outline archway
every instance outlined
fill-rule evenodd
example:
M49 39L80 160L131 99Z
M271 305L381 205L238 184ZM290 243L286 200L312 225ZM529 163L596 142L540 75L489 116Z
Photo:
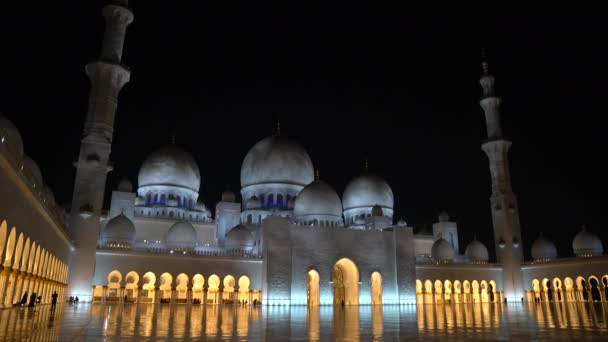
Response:
M233 304L235 301L234 295L236 282L235 278L231 275L226 275L223 281L223 303L226 304Z
M188 287L189 279L187 275L183 273L182 273L177 276L176 281L176 287L177 297L176 302L179 303L187 303L188 291Z
M334 302L335 305L359 305L359 291L358 287L359 279L359 273L357 267L350 259L342 258L334 265L333 272Z
M491 280L488 285L489 291L490 301L492 302L496 302L498 301L497 296L497 286L495 281L493 280Z
M556 302L560 302L563 301L562 286L562 284L561 279L557 278L554 278L552 282L552 286L554 294L554 296L553 297Z
M118 270L114 270L109 273L107 278L108 282L106 298L106 301L111 302L115 302L119 301L120 295L119 291L121 286L120 284L122 280L122 274Z
M132 271L128 273L127 274L125 278L126 282L125 289L125 298L126 298L125 302L137 302L138 288L139 276L137 272L133 271Z
M238 299L239 303L246 304L251 304L250 298L249 297L249 293L250 279L246 276L241 276L238 281Z
M599 288L600 281L594 276L590 276L588 280L588 286L590 290L590 300L593 301L601 301L601 296Z
M576 298L574 292L574 282L571 277L566 277L564 280L564 284L566 292L566 300L570 302L575 301L576 301Z
M195 274L192 280L193 284L192 289L193 293L192 298L192 303L195 304L201 304L203 301L203 295L204 293L203 288L205 280L203 276L200 274Z
M471 294L471 286L469 281L468 280L464 280L462 284L463 289L464 293L464 297L463 302L465 303L469 303L472 301Z
M585 279L581 276L580 276L576 278L576 280L577 290L579 298L577 299L580 301L588 301L589 299L589 295L587 291L587 283Z
M473 300L471 300L475 303L479 303L481 301L480 299L479 286L479 282L476 280L474 280L471 285L472 289L473 296Z
M371 274L371 293L372 305L381 305L382 303L382 278L380 274L381 273L375 272Z
M437 303L443 303L443 297L442 299L443 290L443 286L441 281L439 280L435 280L434 285L434 289L435 293L434 302Z
M208 286L207 303L212 304L218 304L219 302L219 290L220 280L219 276L218 276L214 274L209 277L208 282Z
M155 274L152 272L146 272L143 277L144 283L142 287L143 291L142 296L142 302L147 302L151 303L154 302L155 297L155 293L156 287L155 289L156 278Z
M604 301L608 301L608 275L604 275L603 277L602 275L601 281L603 288L604 297L603 299Z
M488 284L486 280L482 280L480 284L480 288L481 302L486 303L489 301L488 290Z
M453 289L452 288L452 284L450 280L446 280L445 279L443 288L444 290L444 301L447 303L451 303L452 301L452 293Z
M7 223L4 219L0 225L0 267L2 267L5 247L7 240Z
M416 303L419 304L423 304L423 286L422 282L418 279L416 279Z
M431 281L427 279L424 284L424 293L425 291L424 302L426 304L432 304L433 302L433 285Z
M171 301L172 293L172 283L173 279L171 274L167 273L163 273L160 278L160 286L159 288L161 292L161 303L168 303Z
M307 275L307 306L318 306L320 303L320 299L319 284L320 276L316 270L310 270Z

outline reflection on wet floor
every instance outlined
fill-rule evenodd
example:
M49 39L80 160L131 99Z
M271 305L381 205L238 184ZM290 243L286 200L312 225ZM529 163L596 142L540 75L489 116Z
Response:
M163 340L196 338L203 336L210 340L257 340L364 341L375 341L405 339L468 339L473 340L518 339L563 339L590 338L603 339L608 333L607 323L608 313L607 303L561 303L498 304L492 303L402 306L320 307L258 307L242 306L159 304L95 304L59 305L53 315L49 306L0 310L0 339L19 339L39 341L54 340L116 340Z

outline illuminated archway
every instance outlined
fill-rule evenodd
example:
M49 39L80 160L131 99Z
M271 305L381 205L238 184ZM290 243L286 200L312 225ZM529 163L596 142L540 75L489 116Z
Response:
M6 265L5 266L12 267L13 271L8 276L9 279L7 285L5 293L4 292L5 298L4 304L6 308L12 306L14 293L17 284L17 279L19 272L19 264L21 256L23 249L24 238L23 237L23 233L19 233L17 240L13 244L13 255L12 260L12 264ZM14 227L13 230L16 235L16 231ZM9 241L10 243L10 236ZM8 253L8 247L7 250Z
M107 288L106 301L115 302L119 301L120 295L119 291L120 291L121 284L122 278L122 274L117 270L112 270L108 275L107 279L108 283Z
M6 245L4 257L4 263L3 263L5 267L10 267L15 248L17 236L16 235L16 229L17 228L13 227L10 232L6 241Z
M7 224L6 220L3 220L0 224L0 266L1 268L4 260L4 252L7 240Z
M307 274L307 306L318 306L320 303L320 299L319 284L320 276L316 270L310 270Z
M236 282L235 278L231 275L228 275L224 277L223 284L223 299L225 304L233 304L235 300L234 295Z
M550 302L548 301L552 301L553 297L553 295L551 289L551 283L549 279L548 278L544 278L542 281L543 301Z
M576 297L574 291L574 282L571 277L566 277L564 280L564 284L566 293L565 297L567 301L571 302L576 301Z
M482 280L480 284L480 292L481 302L485 303L489 302L488 289L488 284L486 280Z
M443 285L444 293L444 298L445 302L450 303L451 303L452 297L452 284L450 280L445 280Z
M603 292L604 298L603 296L603 301L608 301L608 275L603 275L601 279L601 284L603 288Z
M172 293L172 285L173 279L172 275L166 272L160 276L160 284L159 288L161 292L161 302L164 303L168 303L171 301Z
M497 290L497 286L495 281L493 280L491 280L488 285L490 300L492 302L498 302Z
M472 291L472 295L473 299L472 299L474 303L478 303L482 300L480 299L479 286L479 282L476 280L474 280L471 285Z
M462 285L460 281L459 280L455 280L453 285L454 289L454 302L457 303L461 303L462 301Z
M382 303L382 278L380 274L381 273L375 272L371 274L371 283L372 305L381 305Z
M423 298L423 286L422 282L418 279L416 279L416 303L418 304L422 304L424 303Z
M435 280L434 285L434 291L435 295L434 300L435 303L443 303L443 297L442 299L443 290L443 286L441 281L439 280Z
M577 290L578 296L578 301L585 301L589 300L589 296L587 289L587 283L585 279L581 276L578 276L576 279Z
M132 271L128 273L127 274L125 278L126 282L125 289L126 302L137 302L138 288L139 276L137 272L133 271Z
M471 294L471 286L469 281L468 280L464 280L462 284L464 293L463 303L469 303L472 301Z
M333 276L334 304L339 305L359 305L359 291L358 287L359 279L359 273L357 267L350 259L342 258L333 266Z
M553 296L554 300L558 302L564 301L563 300L562 288L562 284L561 279L560 279L556 277L552 280Z
M599 279L595 276L590 276L588 280L588 285L590 294L589 299L592 301L601 301L601 297L599 286L600 288L600 283Z
M215 274L214 274L209 277L208 282L208 286L207 303L212 304L218 304L219 302L219 295L220 277Z
M187 303L189 278L186 274L182 273L177 276L176 281L177 303Z
M144 274L143 279L144 283L142 287L142 302L146 302L151 303L155 301L155 292L156 290L155 286L156 280L156 275L152 272L148 272Z
M240 303L247 304L251 304L251 302L249 296L249 292L250 280L246 275L245 277L244 275L239 278L238 283L238 299Z
M200 274L195 274L192 280L193 283L192 288L193 295L192 296L192 303L195 304L201 304L203 301L204 290L203 289L205 281L204 277Z

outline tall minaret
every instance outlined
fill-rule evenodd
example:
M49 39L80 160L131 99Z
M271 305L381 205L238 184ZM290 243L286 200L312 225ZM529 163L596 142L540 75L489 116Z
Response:
M497 262L503 265L503 285L505 297L510 301L520 301L523 296L523 288L521 266L523 255L517 200L512 190L509 167L508 152L512 142L503 137L500 121L500 109L501 99L495 95L495 78L489 74L488 65L484 50L482 54L482 64L483 74L480 80L483 91L483 96L480 102L485 114L488 136L488 140L482 144L482 149L488 155L492 182L491 206Z
M122 87L129 81L130 73L121 63L126 28L133 20L134 16L128 8L128 0L115 0L102 8L105 21L105 28L100 58L86 65L86 73L91 82L91 88L78 161L75 162L76 174L69 225L70 231L74 239L76 248L71 257L69 271L67 295L78 296L80 300L91 300L92 284L95 266L96 243L100 232L100 216L103 203L107 173L112 170L112 164L109 159L112 141L114 120L118 95Z

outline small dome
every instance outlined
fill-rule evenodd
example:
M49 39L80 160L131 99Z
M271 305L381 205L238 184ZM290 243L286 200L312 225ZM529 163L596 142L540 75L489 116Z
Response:
M298 195L294 207L294 214L296 218L305 216L316 215L329 215L338 217L342 217L342 205L338 194L326 183L320 180L318 180L309 184L302 189Z
M583 228L575 237L572 244L573 248L574 254L578 256L600 256L604 253L603 245L601 241L597 235L587 230L583 226Z
M247 186L257 184L274 183L291 184L304 186L313 181L313 167L312 162L308 154L303 147L295 142L281 136L273 135L262 140L255 144L248 152L243 161L241 169L241 185L243 188Z
M554 259L557 257L557 251L556 247L553 242L544 237L541 232L541 234L533 243L531 249L531 254L532 258L536 261L544 261Z
M198 166L195 160L187 153L174 145L167 145L155 151L148 156L143 163L140 169L138 179L139 187L157 185L172 186L189 189L198 193L200 186L200 174Z
M381 207L377 204L373 206L372 209L371 215L374 216L378 217L382 217L383 215L382 207Z
M407 222L403 219L402 218L398 221L397 225L401 227L407 227Z
M102 240L105 245L112 243L124 244L128 246L133 246L135 242L136 231L133 222L129 218L122 214L116 216L108 221L102 233Z
M194 228L190 222L181 220L174 224L169 230L166 236L166 243L169 248L184 249L192 249L195 245L197 240L197 236L196 232Z
M38 186L42 186L43 184L43 179L41 171L35 161L28 156L24 156L24 166L34 179L33 179Z
M465 252L465 256L469 259L470 262L475 263L487 263L489 260L489 254L487 249L485 245L479 241L475 239L467 245Z
M203 212L205 212L207 208L203 201L199 199L196 204L196 210Z
M117 190L121 192L132 192L133 190L133 186L131 182L128 179L124 178L123 179L122 178L118 184L117 189Z
M6 144L16 153L19 160L23 160L24 153L23 142L20 133L15 125L9 120L0 112L0 139L3 139L1 143Z
M246 226L239 224L230 230L226 236L225 242L225 246L229 248L237 248L250 247L254 246L254 240L252 235Z
M447 212L444 211L440 213L438 217L439 222L449 222L450 220L450 218Z
M145 198L141 196L137 196L135 199L135 206L144 206L146 203Z
M223 202L236 202L236 196L234 192L230 191L227 190L222 193L221 200Z
M260 203L259 199L255 196L252 197L248 199L250 200L247 200L246 207L246 209L256 209L260 208Z
M432 246L431 251L431 255L433 259L437 262L451 262L454 258L455 253L453 247L449 242L442 238L439 238Z
M343 206L344 210L355 208L370 207L377 205L383 208L393 209L394 203L394 198L393 193L390 187L382 178L371 175L363 175L353 179L346 187L343 196Z

